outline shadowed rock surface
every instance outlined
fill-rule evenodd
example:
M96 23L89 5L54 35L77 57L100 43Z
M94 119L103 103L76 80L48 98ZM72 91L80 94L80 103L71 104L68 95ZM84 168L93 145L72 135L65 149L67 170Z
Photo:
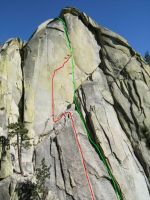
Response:
M138 53L135 52L125 39L113 32L99 25L86 15L73 8L64 8L61 13L60 16L66 24L68 31L68 35L73 51L74 64L75 92L75 96L81 111L81 114L78 110L74 100L74 85L72 79L72 58L67 62L61 70L56 72L54 80L54 108L56 118L65 112L71 112L74 120L79 142L84 155L87 172L94 192L95 200L118 200L109 171L104 161L106 160L113 175L126 200L150 200L150 187L149 183L150 177L150 70L149 66ZM35 170L40 167L41 161L44 157L47 166L49 166L50 177L46 179L45 185L48 189L47 200L88 200L92 199L87 180L85 176L83 165L79 150L77 146L70 117L66 116L55 123L53 122L52 101L52 80L53 72L64 63L66 56L71 54L68 48L64 26L61 20L57 18L53 20L49 20L40 25L36 31L25 45L20 39L13 39L0 46L0 136L7 138L8 129L7 128L8 124L17 122L18 119L25 123L30 140L31 146L29 149L22 149L22 166L24 171L25 177L20 174L18 163L18 155L16 146L12 142L5 155L2 141L0 144L0 200L19 200L17 191L18 183L27 180L33 180L35 175ZM102 150L104 159L101 159L95 147L90 141L81 118L84 118L85 124L91 139L97 147Z

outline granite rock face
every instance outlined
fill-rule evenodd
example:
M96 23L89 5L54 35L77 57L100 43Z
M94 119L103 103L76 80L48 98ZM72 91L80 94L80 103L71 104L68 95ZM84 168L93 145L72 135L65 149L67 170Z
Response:
M22 42L18 39L8 40L4 45L1 46L0 55L0 166L1 164L0 173L0 178L5 178L11 175L12 175L13 171L12 166L10 155L10 150L5 148L3 144L5 140L6 137L7 139L7 128L8 124L17 122L18 120L19 114L19 110L18 105L21 99L22 95L22 78L21 61L20 50L22 47ZM13 155L13 151L11 155L15 156L15 153ZM15 148L10 148L13 149L15 152Z
M58 18L44 22L36 31L25 45L18 39L14 39L7 42L1 47L0 54L1 87L0 100L0 136L7 138L7 125L21 119L28 130L28 135L31 145L29 149L22 149L22 164L24 175L19 174L17 149L11 144L4 157L2 141L0 145L0 199L6 200L10 199L15 200L19 199L17 191L18 184L27 180L33 180L35 176L35 170L40 167L43 157L51 175L45 179L45 185L47 192L45 199L50 200L113 200L118 199L135 200L150 200L150 194L150 116L150 68L140 55L133 50L126 40L117 34L99 25L86 15L73 8L64 8ZM117 194L119 190L122 196Z

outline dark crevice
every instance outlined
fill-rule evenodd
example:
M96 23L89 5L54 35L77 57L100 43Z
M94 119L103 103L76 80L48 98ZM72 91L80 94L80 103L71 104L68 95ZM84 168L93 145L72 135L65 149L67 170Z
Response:
M98 138L97 137L95 129L91 118L90 117L90 113L87 111L85 102L84 101L83 108L86 115L85 116L85 120L81 112L79 112L79 114L86 128L88 133L88 137L91 144L94 149L99 156L99 157L103 163L110 177L110 181L112 186L115 191L119 196L120 200L122 200L124 199L123 195L124 196L121 190L120 186L117 181L113 175L111 171L112 168L108 158L106 157L104 152L101 146ZM79 111L79 107L80 103L78 102L77 104L77 99L75 98L76 103L75 103L77 111ZM83 97L85 95L83 90L82 88L82 99L85 99L85 97ZM81 97L80 98L81 100Z
M114 100L114 108L118 117L118 119L122 128L126 134L128 138L132 145L134 152L135 155L139 161L143 168L147 177L149 177L149 170L147 168L146 162L145 162L141 152L140 151L135 145L132 140L133 140L132 135L132 129L130 124L132 124L134 125L128 117L125 112L121 105L118 102L115 97L111 88L110 81L108 79L108 74L106 72L107 67L105 63L104 62L104 56L102 51L101 54L101 59L102 61L101 68L106 76L109 88L110 88L110 91ZM135 124L135 128L138 135L139 137L139 125L137 121L137 120L134 115L131 107L132 101L129 97L128 99L130 104L130 110L133 120ZM120 117L120 115L122 115L124 119L124 120L127 124L131 132L129 134L128 132L121 120ZM141 99L140 102L140 108L143 110L141 106ZM137 91L135 91L138 96L139 99L139 94L137 94ZM113 77L114 82L116 82L116 81ZM127 79L128 79L128 77L124 77ZM136 142L135 140L134 142Z
M86 106L84 106L84 110L86 114L85 118L87 127L90 133L93 133L92 136L93 141L98 144L101 144L98 142L100 142L98 138L97 137L93 122L91 117L91 113L87 111ZM101 127L106 138L112 154L114 155L120 165L121 163L121 161L117 156L115 152L113 152L110 141L107 135L107 134L102 126L99 122L99 121L95 112L94 111L95 116L100 127ZM84 91L83 93L83 88L82 90L82 97L85 96ZM85 98L86 97L82 98L85 99Z
M51 27L47 26L48 29L56 30L64 33L64 31L60 29L55 27Z
M55 181L57 177L56 172L56 159L54 155L52 155L52 144L54 140L54 137L53 140L50 136L50 155L53 159L54 163L54 171L55 175L54 173L55 177Z
M60 163L60 168L62 176L64 183L65 191L66 195L70 196L68 197L72 199L69 200L75 200L72 194L69 193L66 188L66 182L65 175L63 169L64 169L62 161L62 157L61 156L62 152L59 143L58 145L58 140L56 136L53 140L55 142L58 154L58 159ZM58 178L57 176L56 179Z
M70 185L72 189L72 191L74 186L72 184L70 171L68 170L67 170L69 175L69 179ZM67 196L68 194L71 199L69 200L76 200L73 195L72 195L68 193L67 194L66 192Z
M127 95L126 96L128 100L131 99L132 99L132 100L138 109L139 111L139 106L137 100L134 95L133 93L133 89L131 85L132 84L133 86L133 81L131 82L127 82L128 90L129 94ZM121 83L121 90L124 91L124 94L125 92ZM136 93L134 94L136 95ZM136 97L137 97L138 96L136 96Z
M136 117L135 118L132 106L132 101L130 101L130 112L135 124L135 128L139 142L141 140L141 136L140 131L139 124ZM137 139L133 137L134 141L137 142L138 142Z
M34 147L32 159L33 167L33 168L35 172L35 167L37 162L37 158L36 149Z
M93 141L97 143L96 141L98 141L97 138L95 130L94 125L91 119L91 113L87 111L86 106L86 98L82 85L81 88L79 89L81 89L83 104L83 108L85 112L86 116L85 114L85 120L88 130L91 134L91 137Z
M130 129L131 131L130 123L133 124L133 123L126 113L123 107L125 105L120 105L120 104L116 99L112 91L112 89L110 89L112 96L114 100L114 106L113 106L117 114L118 110L119 110L121 114L122 112L123 117L124 117L126 122L127 122Z
M112 39L113 40L117 41L117 43L126 47L129 49L131 56L135 56L135 55L139 56L139 59L141 59L141 56L136 53L132 48L131 46L125 43L125 42L118 38L114 38L113 36L109 35L106 34L101 32L101 27L99 25L95 23L96 25L97 26L93 26L89 21L89 17L84 15L84 13L80 12L78 9L74 8L66 7L66 8L62 10L60 14L60 18L62 18L65 22L65 17L63 16L67 13L69 13L73 15L78 17L82 22L89 30L92 33L96 40L98 44L102 47L103 47L105 43L104 42L102 39L102 36L105 36ZM105 28L106 27L102 27L104 30Z
M141 172L141 169L139 165L140 161L141 163L142 161L143 160L139 161L139 162L138 164L137 162L138 158L136 161L137 156L136 155L136 151L137 151L135 146L135 151L132 152L128 144L126 143L129 150L133 158L134 159L137 166L139 170L143 175L144 173L144 178L146 182L148 188L149 194L150 192L150 185L148 181L147 176L145 176L145 172L142 170ZM142 165L142 167L143 167L143 166Z
M75 104L76 107L75 108L76 110L79 114L86 128L88 133L90 133L90 136L88 135L89 140L91 144L100 157L101 161L102 159L102 158L98 151L94 146L93 144L94 143L98 145L99 147L102 151L103 153L103 151L100 146L101 145L97 144L97 140L98 141L95 131L94 126L92 120L90 120L89 115L90 117L90 112L87 111L86 106L84 101L84 104L82 100L84 99L83 95L84 97L84 93L82 93L82 99L80 96L78 91L76 92L77 96L75 99L76 103ZM85 117L82 116L84 115L80 112L78 112L80 108L81 111L81 106L82 104L82 109L83 107L85 113ZM91 139L93 142L92 144Z
M65 199L70 200L77 200L72 196L74 195L70 195L70 194L66 192L66 194L67 198Z
M131 143L133 143L132 138L132 125L134 126L134 122L131 121L125 112L123 107L122 106L124 105L120 105L117 101L117 100L113 94L113 92L111 89L110 82L108 78L108 75L112 77L112 79L114 82L116 81L114 77L113 76L113 69L112 72L110 73L109 73L106 70L108 69L106 64L105 63L104 58L108 57L107 51L106 50L104 46L104 43L102 38L103 34L101 29L97 27L92 27L94 26L90 24L87 18L78 11L77 10L73 10L71 9L70 11L66 9L67 10L63 10L60 16L65 20L64 18L64 14L67 13L69 13L78 16L78 17L84 24L93 34L98 44L102 47L100 51L101 61L102 61L100 67L106 76L107 77L107 81L112 95L114 100L114 108L118 117L118 119L124 131L131 142ZM91 121L89 116L90 116L86 109L86 106L84 106L85 102L83 104L82 100L80 103L81 103L86 114L85 121L85 126L87 126L88 130L92 130L90 132L95 135ZM130 50L131 56L137 56L138 58L138 55L129 45L128 48ZM127 131L126 127L124 126L123 125L122 120L126 121L127 124L129 129L131 132ZM125 45L121 43L124 41L120 41L120 39L116 41L122 45ZM123 118L121 121L120 118L119 114L120 112L123 117ZM82 120L82 117L84 121L84 119L82 113L79 113ZM123 70L122 72L121 71L122 75L124 74ZM76 108L78 112L79 109L80 108ZM76 105L76 107L80 106L81 105ZM106 74L107 72L109 74L106 75ZM132 145L135 150L133 144ZM76 97L75 100L77 101ZM114 183L113 181L112 185ZM94 140L95 142L95 137ZM104 55L105 54L107 55ZM127 133L128 132L130 133Z
M94 126L93 122L91 118L91 113L86 111L86 114L85 119L88 130L91 134L91 137L93 141L97 144L99 140L98 140Z
M113 152L113 154L115 158L121 166L121 163L122 165L121 161L117 156L115 152Z
M69 180L71 188L73 188L72 182L71 179L71 175L69 170L67 170L67 171L69 175Z
M99 125L103 131L104 134L107 140L109 147L111 151L112 154L113 152L109 138L107 135L107 134L104 129L102 125L100 123L96 114L96 112L94 112L96 118Z
M62 176L64 183L64 187L66 188L66 184L65 175L63 169L63 165L61 155L61 149L58 143L58 140L56 136L53 140L55 142L58 154L58 158L60 163L60 168ZM57 176L56 179L58 178ZM66 190L67 189L65 189L65 190Z
M24 48L23 48L21 49L20 50L21 64L22 78L22 95L18 105L19 110L19 114L20 118L19 116L19 122L20 120L23 124L24 120L24 97L25 93L24 82L24 75L23 71L24 61Z
M139 161L142 166L147 177L149 177L150 171L150 170L146 164L146 163L141 152L137 146L134 146L133 148L135 156L137 157Z
M146 85L150 85L149 84L147 81L143 72L143 70L141 70L141 74Z
M143 113L146 118L146 116L144 110L142 106L142 103L141 98L138 92L137 87L135 81L136 80L133 80L133 84L135 91L136 94L139 100L141 110Z

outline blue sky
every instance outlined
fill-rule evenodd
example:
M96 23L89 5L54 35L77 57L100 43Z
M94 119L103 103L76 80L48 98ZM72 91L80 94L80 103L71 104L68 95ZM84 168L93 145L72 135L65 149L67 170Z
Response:
M145 51L150 49L150 0L2 0L0 6L0 42L4 42L9 38L15 37L19 37L24 40L27 40L40 23L50 18L54 18L58 16L60 11L63 7L70 6L76 7L87 14L94 19L100 24L118 33L127 39L134 49L144 56Z

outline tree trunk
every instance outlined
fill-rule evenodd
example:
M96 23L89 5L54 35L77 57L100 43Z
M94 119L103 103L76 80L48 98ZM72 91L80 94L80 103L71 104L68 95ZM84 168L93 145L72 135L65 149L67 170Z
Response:
M21 148L21 141L19 141L19 133L17 133L17 140L18 154L18 159L20 171L20 172L23 176L24 174L22 167L22 161ZM21 139L20 138L20 140L21 140Z

